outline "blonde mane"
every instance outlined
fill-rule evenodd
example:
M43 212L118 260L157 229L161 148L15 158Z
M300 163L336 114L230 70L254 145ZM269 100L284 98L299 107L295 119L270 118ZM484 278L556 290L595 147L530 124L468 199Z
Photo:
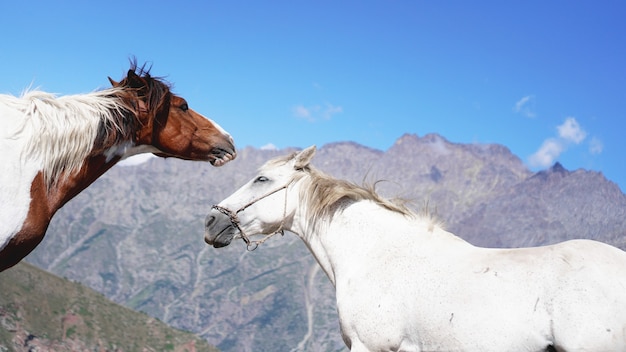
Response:
M308 204L308 218L315 222L320 218L325 217L332 217L333 213L340 209L339 205L341 201L348 200L352 201L369 200L388 210L410 217L415 217L418 215L406 206L406 201L398 198L392 199L387 199L379 195L375 190L376 183L369 185L360 186L352 182L335 178L309 165L308 164L302 172L295 173L293 182L298 181L308 175L309 179L303 180L305 182L300 192L303 200ZM293 159L296 153L293 154L275 158L267 162L263 168L271 168L285 163Z
M124 94L123 89L114 88L95 92L78 95L71 95L59 97L53 94L40 91L26 91L21 97L7 96L0 96L0 99L24 113L22 128L18 131L16 137L28 139L22 154L22 158L40 160L46 184L49 188L65 173L71 174L78 171L95 146L95 142L108 138L113 134L118 138L127 137L132 131L132 124L125 123L124 119L128 118L130 109L120 97Z
M341 209L340 205L343 201L348 200L352 202L367 200L371 201L385 209L410 217L414 217L417 215L405 205L405 201L401 199L387 199L379 195L375 190L375 184L360 186L352 182L335 178L309 166L306 171L310 177L305 181L301 190L301 194L308 205L308 217L316 222L323 217L332 217L335 212ZM305 174L300 174L301 178Z

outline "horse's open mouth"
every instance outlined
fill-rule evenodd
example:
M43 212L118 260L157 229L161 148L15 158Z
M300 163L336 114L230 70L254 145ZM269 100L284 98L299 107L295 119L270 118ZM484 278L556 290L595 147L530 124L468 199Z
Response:
M210 156L210 163L214 166L219 167L235 159L237 154L234 150L230 151L228 151L224 149L219 148L215 148L212 152Z

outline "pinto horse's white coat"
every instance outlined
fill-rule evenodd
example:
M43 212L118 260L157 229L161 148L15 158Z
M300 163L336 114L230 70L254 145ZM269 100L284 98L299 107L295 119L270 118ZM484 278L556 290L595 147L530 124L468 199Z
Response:
M79 169L91 151L102 119L114 120L105 114L122 108L115 105L115 101L110 98L112 89L88 94L58 97L46 92L34 91L27 92L21 98L10 95L0 95L0 113L2 124L0 132L0 164L2 168L0 175L0 250L20 230L26 218L31 200L31 185L34 178L40 171L45 170L48 181L57 179L62 171L71 173ZM117 155L125 157L135 153L133 147L120 149L117 145L111 156Z
M250 202L254 203L236 215L242 230L248 234L270 234L283 220L285 229L294 232L304 241L335 287L342 337L352 351L626 351L626 253L612 246L589 240L575 240L543 247L512 249L492 249L476 247L443 229L426 216L420 216L386 202L373 193L371 198L356 186L331 178L308 166L315 149L310 147L295 156L271 161L261 168L258 176L218 205L233 211ZM228 245L231 219L214 208L207 217L205 241L216 246ZM288 183L288 188L257 201L259 196ZM330 201L319 197L336 197Z

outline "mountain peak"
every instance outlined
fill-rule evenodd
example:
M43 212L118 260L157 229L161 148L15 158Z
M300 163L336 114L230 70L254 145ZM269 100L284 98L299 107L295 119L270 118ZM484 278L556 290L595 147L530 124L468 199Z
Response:
M570 173L561 163L557 162L548 169L539 171L532 176L531 178L539 179L544 181L552 178L553 174L559 178L564 177L569 175Z
M557 173L566 174L570 172L561 164L561 163L557 161L549 170L549 172L553 173Z

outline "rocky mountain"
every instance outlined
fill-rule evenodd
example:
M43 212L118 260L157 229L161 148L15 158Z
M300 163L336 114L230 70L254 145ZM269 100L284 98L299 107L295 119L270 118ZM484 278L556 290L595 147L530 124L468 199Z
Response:
M24 262L0 274L0 351L24 352L29 351L51 352L108 351L182 352L217 351L206 342L191 333L175 330L159 320L142 313L136 312L111 302L100 294L82 285L60 278Z
M339 333L335 304L334 290L301 241L291 233L273 238L253 252L247 252L243 241L218 250L203 243L203 220L210 207L230 194L253 176L257 168L271 158L294 150L270 151L244 147L236 160L218 169L207 164L176 160L153 159L139 166L114 168L67 205L55 216L44 241L27 260L36 265L95 289L116 302L146 313L178 328L194 332L225 351L346 351ZM505 146L489 144L455 144L436 134L423 136L403 135L386 151L374 150L351 142L328 144L319 149L312 164L329 174L361 183L377 183L377 188L384 196L407 198L415 209L428 208L443 221L447 229L477 245L488 246L521 246L547 244L573 238L595 238L626 249L626 197L617 186L598 173L584 170L567 171L557 164L549 170L533 174Z
M606 242L621 248L626 249L626 198L617 185L607 181L600 173L581 170L567 171L558 163L549 169L533 175L504 192L475 208L472 214L458 224L457 232L462 233L464 238L479 246L517 247L543 245L567 240L574 237L592 239Z

